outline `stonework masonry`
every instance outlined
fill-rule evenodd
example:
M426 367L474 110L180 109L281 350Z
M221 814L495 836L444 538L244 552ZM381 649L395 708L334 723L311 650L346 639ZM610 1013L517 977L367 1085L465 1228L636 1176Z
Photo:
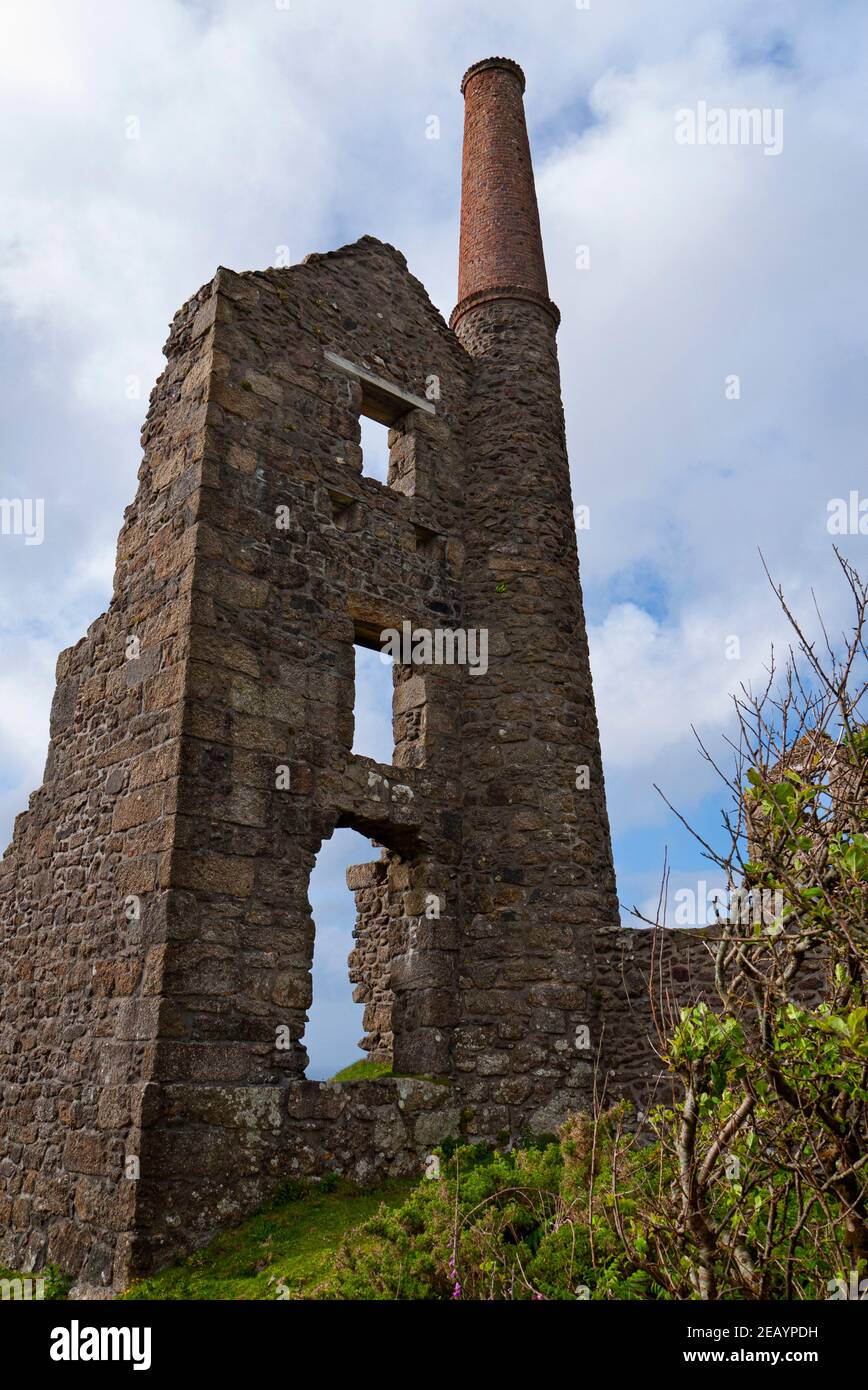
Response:
M620 929L579 577L555 338L558 311L549 302L518 66L494 58L468 73L459 306L447 327L398 251L371 238L290 268L238 274L222 268L176 315L144 428L138 496L124 517L110 608L58 662L47 767L0 868L0 1261L27 1270L53 1260L74 1275L80 1294L117 1289L193 1248L264 1201L287 1175L341 1171L362 1180L421 1171L426 1152L446 1135L494 1139L551 1129L600 1091L642 1097L656 1074L648 984L652 955L667 999L698 988L709 954L700 936ZM346 825L372 839L380 858L348 872L358 912L350 976L365 1007L363 1048L404 1075L339 1087L304 1079L314 931L307 882L323 840ZM392 763L353 756L354 650L407 621L417 629L488 630L489 666L484 676L458 664L394 665ZM364 476L359 419L366 414L391 426L388 484Z

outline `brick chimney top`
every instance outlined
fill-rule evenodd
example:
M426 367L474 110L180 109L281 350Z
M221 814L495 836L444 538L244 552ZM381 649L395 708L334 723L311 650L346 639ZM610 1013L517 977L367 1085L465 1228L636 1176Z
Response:
M470 308L498 299L523 299L542 305L558 322L559 312L549 298L532 163L523 103L525 76L519 65L510 59L494 56L471 65L460 84L465 103L458 303L450 321L453 328Z
M472 65L465 74L461 83L461 93L464 95L467 84L472 77L483 71L495 68L501 68L514 74L520 83L522 94L526 91L526 81L524 73L519 64L510 59L501 57L493 57L479 61Z

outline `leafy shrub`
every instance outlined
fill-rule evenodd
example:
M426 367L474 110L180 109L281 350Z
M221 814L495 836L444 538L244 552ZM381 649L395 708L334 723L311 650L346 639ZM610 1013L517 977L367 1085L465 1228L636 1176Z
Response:
M621 1113L616 1111L595 1126L589 1116L576 1115L557 1138L501 1152L484 1145L448 1144L438 1151L442 1170L439 1179L423 1180L404 1205L393 1211L382 1210L342 1245L329 1296L356 1299L514 1299L643 1298L652 1288L652 1280L629 1263L599 1196L611 1184L612 1137ZM632 1160L640 1170L646 1161L640 1153Z

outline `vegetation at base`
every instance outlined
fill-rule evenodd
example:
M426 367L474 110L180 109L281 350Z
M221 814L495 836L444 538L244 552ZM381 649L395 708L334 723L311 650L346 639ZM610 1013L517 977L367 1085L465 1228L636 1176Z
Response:
M597 1196L589 1207L590 1176L595 1174L595 1190L602 1194L611 1184L612 1143L603 1141L603 1129L587 1115L576 1115L564 1129L561 1138L501 1152L486 1145L446 1144L438 1150L441 1177L420 1182L402 1206L378 1211L340 1250L325 1297L362 1300L514 1300L639 1299L661 1295L643 1271L632 1268ZM638 1171L651 1160L639 1150L635 1156Z
M178 1265L135 1284L120 1297L127 1300L241 1300L308 1299L328 1296L326 1287L336 1252L350 1232L373 1214L402 1202L412 1190L413 1180L395 1180L366 1191L330 1174L317 1182L287 1181L274 1204L262 1209L240 1227L222 1235Z
M677 1159L661 1143L640 1144L625 1126L627 1107L615 1107L604 1116L575 1115L563 1129L559 1142L500 1152L483 1145L443 1146L440 1179L420 1181L403 1204L381 1209L341 1243L333 1273L314 1297L344 1300L693 1300L709 1296L698 1274L703 1267L690 1229L679 1222L680 1177ZM786 1183L777 1172L770 1181L722 1183L708 1206L708 1218L727 1232L719 1261L710 1260L718 1299L819 1300L848 1285L851 1259L833 1227L842 1227L842 1204L827 1194L824 1212L780 1198ZM762 1264L738 1265L733 1242L740 1240L744 1191L751 1191L744 1249L749 1258L763 1252ZM657 1117L671 1123L671 1113Z

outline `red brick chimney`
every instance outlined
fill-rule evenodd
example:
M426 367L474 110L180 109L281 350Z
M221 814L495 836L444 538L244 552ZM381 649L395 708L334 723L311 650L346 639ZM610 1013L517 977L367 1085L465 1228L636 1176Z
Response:
M558 311L549 298L533 170L523 103L525 77L517 62L495 56L472 65L460 84L465 103L458 303L451 320L453 327L468 309L497 298L528 299L545 306L559 319Z

